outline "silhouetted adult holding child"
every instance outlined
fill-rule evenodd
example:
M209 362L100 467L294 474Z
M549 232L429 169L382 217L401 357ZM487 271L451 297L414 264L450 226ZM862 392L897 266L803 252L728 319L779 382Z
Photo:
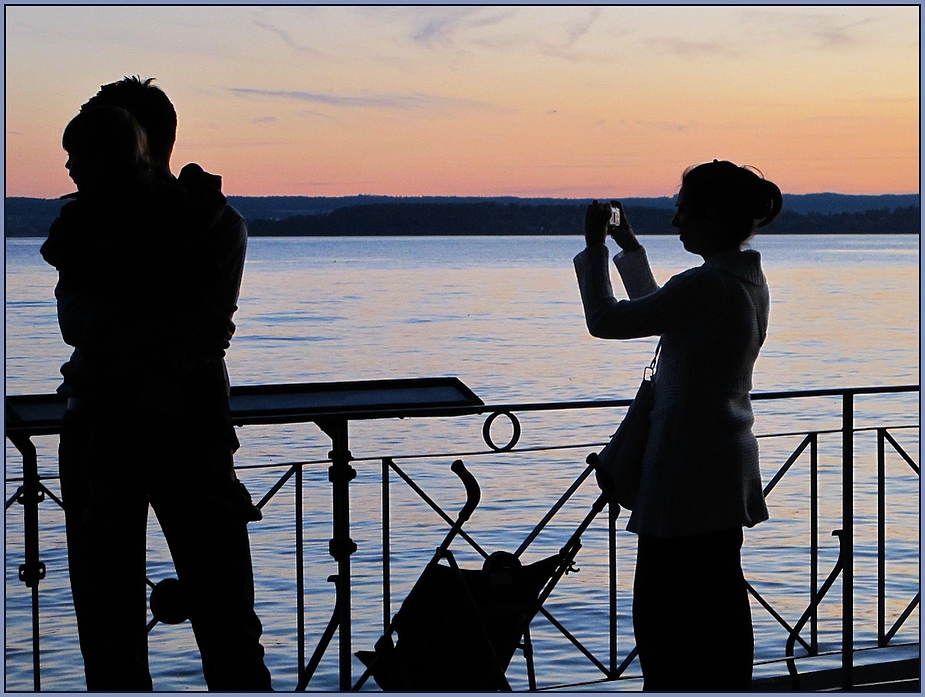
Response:
M147 655L146 519L149 503L155 512L173 557L183 601L199 645L206 682L211 690L250 691L271 689L270 675L263 662L262 628L254 609L253 575L246 524L261 517L233 470L233 452L239 446L231 423L224 355L231 337L246 243L246 226L221 193L220 179L191 164L175 179L168 170L177 117L166 95L147 81L130 78L103 87L68 125L63 138L69 172L79 189L53 224L41 253L60 272L56 293L61 334L74 351L61 370L65 380L58 391L69 398L62 426L59 463L68 545L69 569L88 690L152 690Z
M769 294L758 251L742 248L757 228L769 224L782 208L780 188L752 169L716 160L690 168L684 173L673 223L686 250L704 258L704 264L674 276L659 288L651 273L645 250L634 235L621 205L621 226L609 226L610 206L592 203L585 216L586 249L574 259L588 328L595 337L614 339L660 336L662 344L656 374L654 403L638 493L627 528L638 535L633 608L633 620L645 690L672 691L750 690L754 644L748 595L741 566L742 526L751 527L769 518L762 491L750 396L754 364L768 329ZM609 232L622 251L613 258L630 300L617 301L612 293L605 240Z

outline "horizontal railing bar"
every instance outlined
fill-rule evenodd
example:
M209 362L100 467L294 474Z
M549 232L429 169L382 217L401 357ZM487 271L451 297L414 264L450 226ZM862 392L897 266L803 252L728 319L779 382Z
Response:
M846 395L858 395L889 394L915 392L919 390L919 385L876 386L848 388L822 388L805 390L762 392L751 392L751 401L762 401L787 398L829 397L842 397ZM539 403L506 404L494 405L489 404L481 406L460 408L460 413L487 413L497 411L539 411L555 409L575 409L626 406L632 403L632 399L618 399L616 400L591 400Z
M235 464L235 470L253 470L286 468L294 466L330 466L330 459L316 459L315 460L285 461L271 463ZM504 452L511 453L545 452L571 450L586 448L601 448L607 441L598 441L561 445L544 445L521 448L516 447ZM397 455L393 456L402 460L439 458L451 456L470 457L497 455L498 451L487 449L455 452L435 452ZM919 424L903 424L883 427L859 427L852 429L853 433L873 432L881 429L890 431L919 429ZM775 432L755 435L757 439L805 436L811 431L793 431L791 432ZM355 457L350 462L380 462L381 456ZM842 434L842 429L813 430L812 432L820 435ZM6 484L15 484L24 482L23 476L11 476L4 479ZM54 481L59 479L58 475L39 475L38 481Z
M440 458L450 456L462 458L467 457L476 457L488 455L497 455L502 451L489 450L479 450L461 451L449 453L445 452L435 452L412 454L393 455L392 457L403 460ZM516 447L503 451L504 454L538 452L570 450L582 448L600 448L605 443L599 442L561 445L535 446L520 448ZM350 462L378 462L382 458L373 456L353 458Z
M383 418L412 418L416 416L444 416L448 417L509 411L540 411L616 407L625 407L632 403L632 399L623 398L611 400L582 400L578 401L519 403L496 405L475 404L464 406L454 406L416 407L404 409L399 412L387 409L356 412L336 409L326 412L287 413L281 414L275 409L236 411L232 403L232 421L237 425L300 423L311 423L332 418L351 420L369 420ZM21 404L29 403L51 405L51 413L44 412L42 418L35 422L14 418L6 418L6 434L50 435L58 432L65 402L64 398L54 394L11 396L6 397L11 402ZM919 384L874 387L828 388L788 391L758 392L750 394L753 402L788 398L837 397L918 392ZM247 386L248 390L256 394L260 391L258 386L253 387ZM243 388L232 388L232 396ZM272 394L271 386L267 386L268 394Z
M789 391L758 392L751 395L752 399L758 401L788 397L796 398L830 396L860 395L905 393L919 391L919 384L913 385L898 385L877 387L875 386L848 388L822 388L805 390Z
M240 470L274 469L284 467L303 467L315 465L320 466L330 466L330 459L318 459L314 460L294 461L287 461L272 463L263 463L251 464L235 465L235 469Z
M761 434L756 434L756 438L763 439L772 438L804 436L811 432L820 435L843 434L843 428L833 428L831 429L825 429L808 431L804 430L798 431L780 432L776 432ZM901 424L903 425L885 426L877 426L855 427L851 429L851 432L856 434L881 430L910 430L919 428L919 424Z
M235 464L235 470L263 470L310 466L312 465L321 466L330 466L330 459L323 459L321 460L293 461L285 461L269 463L247 464ZM55 481L59 479L59 475L46 475L37 477L39 482L48 481ZM9 484L25 481L23 477L7 477L4 481ZM376 458L359 458L362 460L372 460Z

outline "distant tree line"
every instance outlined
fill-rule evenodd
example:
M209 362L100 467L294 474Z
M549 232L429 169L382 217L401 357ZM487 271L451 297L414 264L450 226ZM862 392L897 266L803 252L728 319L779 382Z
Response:
M392 197L351 197L351 204L340 205L348 199L312 199L305 197L229 197L247 217L250 234L256 236L343 236L378 235L401 236L449 235L580 235L586 202L579 201L487 199L403 200ZM921 225L919 205L885 207L891 197L875 198L884 206L856 212L797 212L786 209L765 231L769 234L919 234ZM5 206L5 236L10 237L44 237L63 204L61 200L8 197ZM677 234L671 223L674 212L669 199L656 199L657 205L643 205L627 200L627 211L636 233L643 235ZM303 213L309 204L328 207ZM848 203L861 197L842 197ZM818 194L817 198L834 195Z
M581 235L585 205L535 205L486 202L482 203L396 203L353 206L338 209L327 214L294 216L280 220L249 220L250 234L258 236L320 236L535 235ZM803 214L784 212L763 232L770 234L918 234L920 230L920 208L916 206L851 213L822 214L816 213ZM671 225L673 211L662 208L637 207L627 211L635 232L642 235L677 234Z
M879 209L851 213L845 212L828 214L814 213L800 214L784 212L770 226L766 232L776 234L919 234L921 230L920 206L897 207L895 210Z

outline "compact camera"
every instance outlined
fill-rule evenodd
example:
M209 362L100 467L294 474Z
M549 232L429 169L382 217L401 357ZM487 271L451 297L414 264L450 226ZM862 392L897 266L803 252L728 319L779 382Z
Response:
M610 204L611 214L610 225L614 226L619 227L621 223L621 212L617 201L611 201Z

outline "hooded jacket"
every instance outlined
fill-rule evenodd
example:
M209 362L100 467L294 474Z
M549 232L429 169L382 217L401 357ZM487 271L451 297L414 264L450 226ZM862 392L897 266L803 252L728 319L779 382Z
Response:
M687 536L743 525L750 527L768 518L758 464L758 443L751 429L754 421L750 398L753 367L768 328L769 294L758 251L726 251L710 257L704 264L674 276L660 288L653 278L644 249L613 258L630 299L618 301L612 292L605 245L592 245L574 258L588 329L596 337L614 339L661 336L662 346L655 377L655 397L637 501L626 529L638 534L659 537Z

